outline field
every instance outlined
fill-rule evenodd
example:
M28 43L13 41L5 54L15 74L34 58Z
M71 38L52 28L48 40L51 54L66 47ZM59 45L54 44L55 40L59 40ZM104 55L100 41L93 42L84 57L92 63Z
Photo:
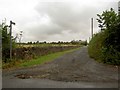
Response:
M24 67L29 66L36 65L48 62L55 59L56 58L66 53L73 51L82 46L83 45L59 45L55 44L57 45L53 44L55 45L45 44L43 45L42 43L41 45L37 46L39 45L33 45L27 46L29 45L25 46L27 45L21 46L13 49L12 54L12 60L6 59L6 57L5 58L4 60L3 58L3 69L10 68L14 66L15 68L15 66L20 67ZM10 50L4 52L4 56L7 56L8 56L9 59L9 51Z

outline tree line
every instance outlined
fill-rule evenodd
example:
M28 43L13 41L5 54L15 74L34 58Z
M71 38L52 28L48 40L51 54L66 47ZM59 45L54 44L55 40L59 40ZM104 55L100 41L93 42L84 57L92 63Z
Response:
M83 41L84 40L72 40L69 42L65 41L67 42L63 41L52 42L48 42L44 41L42 42L38 41L34 42L31 41L26 43L21 43L24 44L29 44L27 45L32 44L72 44L76 45L74 44L79 45L77 44L83 45L87 45L87 40Z

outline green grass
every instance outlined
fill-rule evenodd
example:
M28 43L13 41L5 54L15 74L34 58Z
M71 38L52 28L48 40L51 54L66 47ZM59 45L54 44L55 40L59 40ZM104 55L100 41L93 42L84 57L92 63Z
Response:
M68 51L59 52L47 55L39 57L39 58L28 61L27 59L27 61L22 63L17 66L22 67L28 67L36 65L45 64L43 63L49 62L67 53L69 53L79 49L80 48L75 48L77 49L66 50Z

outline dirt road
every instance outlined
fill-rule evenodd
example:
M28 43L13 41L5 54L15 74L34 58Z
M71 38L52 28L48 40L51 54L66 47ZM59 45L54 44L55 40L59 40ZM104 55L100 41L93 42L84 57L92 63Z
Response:
M81 88L88 87L102 87L102 88L106 87L110 87L117 88L118 86L118 68L114 66L101 64L90 58L87 51L87 47L82 47L82 48L76 51L66 54L59 58L51 62L47 63L43 65L35 66L27 68L18 69L9 71L3 71L3 87L15 87L15 84L18 84L18 87L57 87L77 87ZM39 82L38 85L39 86L33 85L36 83L31 83L34 82ZM15 82L19 82L20 83L15 83ZM28 86L28 82L30 82L29 84ZM12 80L12 84L11 82ZM63 84L65 85L62 85Z

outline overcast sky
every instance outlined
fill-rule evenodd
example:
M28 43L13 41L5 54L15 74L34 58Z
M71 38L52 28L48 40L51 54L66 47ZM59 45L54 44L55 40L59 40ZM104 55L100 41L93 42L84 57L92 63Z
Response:
M90 34L90 22L91 18L94 18L94 33L98 32L99 30L96 19L96 14L100 14L103 12L101 11L107 10L111 8L115 9L117 12L118 2L120 0L0 0L0 22L1 24L5 17L8 25L10 20L14 21L16 24L17 25L13 26L13 36L14 36L21 31L23 31L23 33L22 42L35 41L62 41L81 40L88 40L91 35Z

